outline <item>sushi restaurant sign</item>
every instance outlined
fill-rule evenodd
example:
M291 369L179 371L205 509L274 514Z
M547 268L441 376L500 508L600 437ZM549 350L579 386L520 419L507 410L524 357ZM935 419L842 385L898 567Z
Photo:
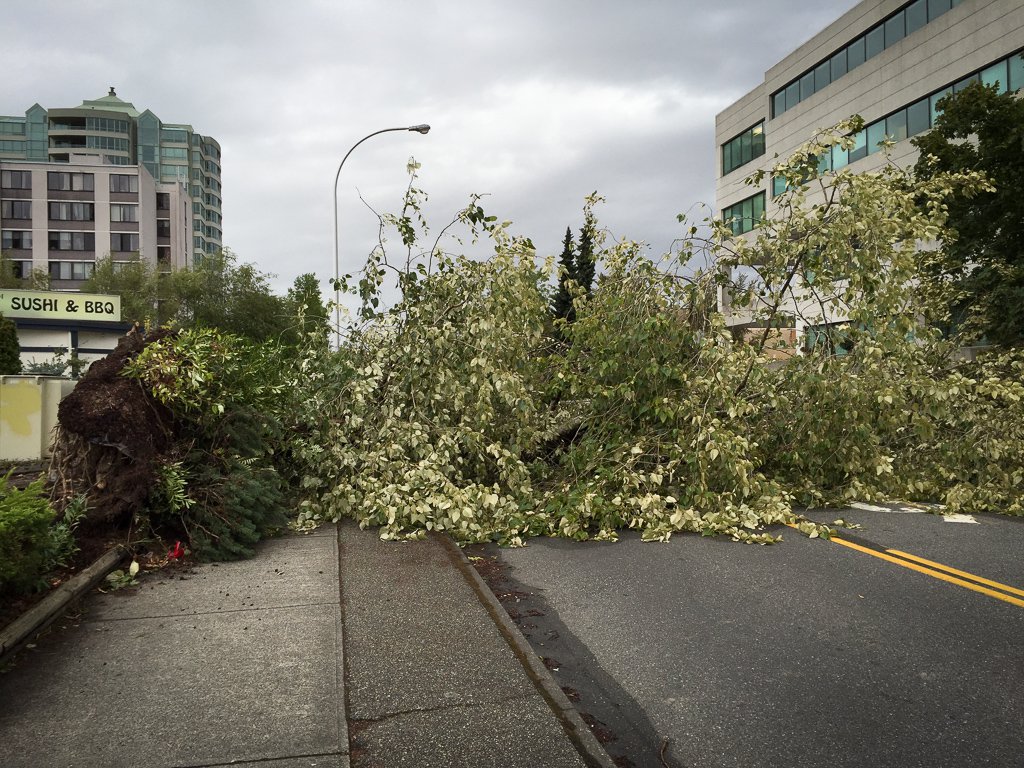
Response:
M5 289L0 288L0 315L10 318L21 318L67 320L96 320L121 321L121 300L119 295L110 295Z

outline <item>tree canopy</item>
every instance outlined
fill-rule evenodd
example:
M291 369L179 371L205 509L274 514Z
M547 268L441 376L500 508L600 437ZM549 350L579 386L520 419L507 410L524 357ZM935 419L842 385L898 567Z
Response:
M973 84L959 93L944 97L937 105L940 110L934 129L912 140L922 153L914 169L918 179L926 180L947 172L974 171L985 173L993 185L981 191L960 190L947 201L951 234L943 239L940 250L927 255L927 273L933 288L944 294L950 321L964 333L967 342L980 338L1001 346L1024 346L1024 150L1024 102L1015 92L999 93L995 87Z

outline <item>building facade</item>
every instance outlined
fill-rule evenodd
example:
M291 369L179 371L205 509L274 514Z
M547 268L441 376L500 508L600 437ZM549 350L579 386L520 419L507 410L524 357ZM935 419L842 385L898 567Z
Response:
M184 186L189 202L189 265L204 255L218 252L223 245L221 183L221 149L216 139L196 133L191 125L163 122L149 110L139 112L134 105L119 98L112 87L107 95L98 99L85 101L77 107L45 109L36 103L21 116L0 116L0 162L28 161L34 164L66 164L135 167L125 173L140 177L141 168L162 193ZM96 252L102 257L106 253L101 246Z
M864 0L767 71L761 84L716 116L717 171L716 212L738 236L752 230L762 214L772 215L774 198L784 191L784 184L767 172L762 183L753 187L743 183L754 171L771 169L776 157L785 158L819 131L857 114L865 120L865 129L854 136L853 149L835 148L831 156L820 160L823 172L847 167L858 172L877 170L887 160L878 143L886 139L895 142L888 159L900 165L913 165L918 153L908 139L931 128L937 116L937 100L974 82L998 85L1001 91L1024 89L1024 2L1014 0ZM728 298L723 296L723 307L728 315ZM732 322L741 324L744 318L736 316Z

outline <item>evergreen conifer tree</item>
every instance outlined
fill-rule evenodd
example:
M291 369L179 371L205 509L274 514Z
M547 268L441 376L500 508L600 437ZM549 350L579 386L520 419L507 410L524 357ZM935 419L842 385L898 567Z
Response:
M594 221L589 215L580 233L579 248L576 258L576 281L583 294L589 296L592 291L596 268L595 259L593 251L594 241L593 234Z
M569 288L569 282L577 282L575 247L571 230L567 227L563 245L563 250L559 258L559 287L552 304L552 313L556 319L563 319L570 323L576 318L572 302L573 298Z

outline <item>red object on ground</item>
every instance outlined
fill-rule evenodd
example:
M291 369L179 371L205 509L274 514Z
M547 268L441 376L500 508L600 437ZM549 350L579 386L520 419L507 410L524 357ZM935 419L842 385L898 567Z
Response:
M177 559L183 557L185 553L180 541L176 541L175 545L168 553L168 559Z

